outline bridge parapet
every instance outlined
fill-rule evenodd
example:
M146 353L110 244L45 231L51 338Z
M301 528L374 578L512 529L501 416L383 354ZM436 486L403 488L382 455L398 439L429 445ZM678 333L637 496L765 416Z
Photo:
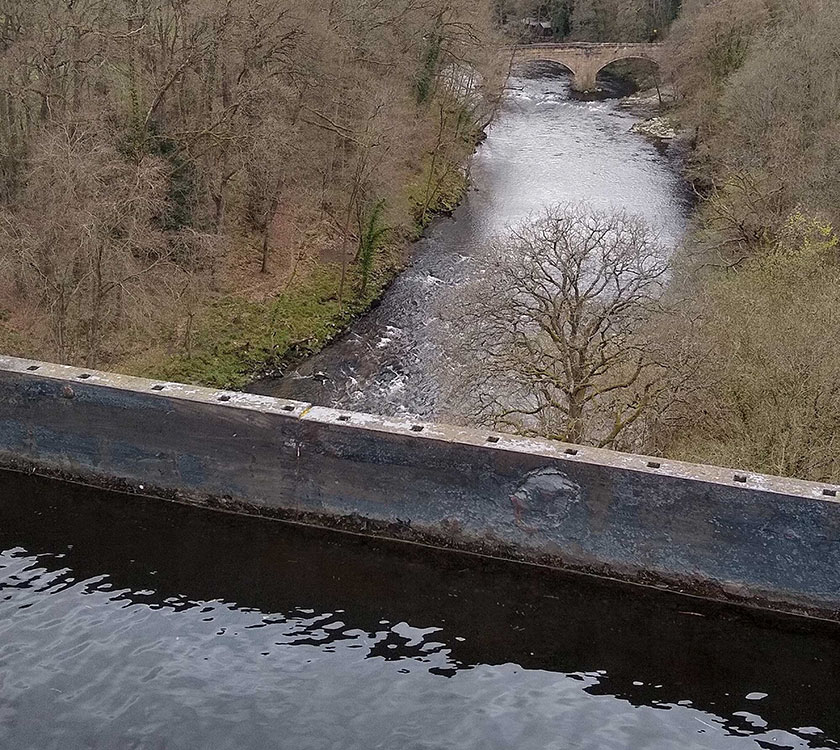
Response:
M840 487L514 436L327 409L299 402L137 378L0 356L0 469L27 471L183 502L439 546L676 589L715 598L840 619Z

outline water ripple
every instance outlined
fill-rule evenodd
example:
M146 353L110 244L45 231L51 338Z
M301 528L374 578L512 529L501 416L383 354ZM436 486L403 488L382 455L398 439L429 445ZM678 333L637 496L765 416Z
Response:
M837 629L811 631L789 621L766 620L718 605L694 604L688 617L683 599L556 575L541 576L488 562L328 534L0 474L0 747L27 750L79 748L360 748L593 748L837 748L840 726L835 700L840 653Z

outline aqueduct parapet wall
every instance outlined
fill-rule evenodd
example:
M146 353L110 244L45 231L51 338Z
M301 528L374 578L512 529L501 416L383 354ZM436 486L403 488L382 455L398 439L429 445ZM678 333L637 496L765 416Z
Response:
M840 619L840 487L499 434L347 412L261 396L149 380L0 356L0 469L26 471L225 510L269 516L567 569L758 606Z

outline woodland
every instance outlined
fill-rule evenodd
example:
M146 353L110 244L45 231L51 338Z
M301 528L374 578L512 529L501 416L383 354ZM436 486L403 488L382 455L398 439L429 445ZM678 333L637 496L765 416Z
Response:
M318 348L372 301L403 261L405 250L435 213L452 209L466 186L466 161L494 109L506 71L490 6L465 0L306 0L3 0L0 12L0 350L69 363L208 384L239 386L261 371Z

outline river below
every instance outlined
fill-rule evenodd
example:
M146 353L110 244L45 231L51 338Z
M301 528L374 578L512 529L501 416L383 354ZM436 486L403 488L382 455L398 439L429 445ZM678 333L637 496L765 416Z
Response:
M468 422L470 415L460 413L456 387L463 364L445 342L450 340L449 321L462 300L458 294L476 271L476 262L493 237L552 203L584 203L600 208L615 207L643 217L656 230L663 245L670 250L679 243L687 225L690 203L675 158L630 128L641 119L623 108L617 99L589 102L572 99L567 76L551 75L545 67L529 77L513 77L501 112L471 163L472 189L452 218L438 220L414 249L411 264L394 282L378 306L357 321L347 333L284 377L263 380L248 388L253 392L389 416L413 415L430 420Z
M840 632L837 627L778 617L678 596L461 555L201 510L148 499L116 495L20 475L0 474L0 747L12 750L267 750L494 750L658 750L840 748Z

